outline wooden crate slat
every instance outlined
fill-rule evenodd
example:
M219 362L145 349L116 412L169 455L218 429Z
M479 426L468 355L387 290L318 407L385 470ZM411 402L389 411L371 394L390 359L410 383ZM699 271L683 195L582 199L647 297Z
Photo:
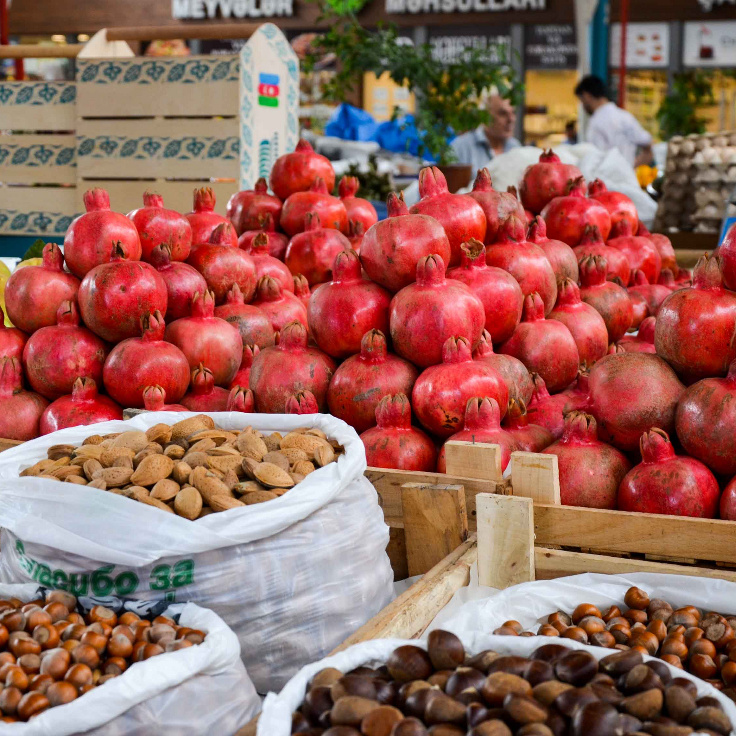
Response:
M76 84L72 82L0 82L0 128L7 130L38 131L74 131L76 124Z
M29 183L45 183L76 184L76 138L72 135L57 134L53 135L27 134L14 134L12 135L0 135L0 181L12 184Z
M12 187L2 186L0 190L0 235L22 235L44 237L44 235L63 236L75 215L84 210L77 204L76 187Z
M211 137L220 138L238 137L238 119L234 117L202 118L175 118L150 117L130 119L79 119L77 125L77 134L81 139L105 137L123 137L127 139L135 139L143 137L166 138L175 134L174 139ZM193 156L185 148L179 154Z

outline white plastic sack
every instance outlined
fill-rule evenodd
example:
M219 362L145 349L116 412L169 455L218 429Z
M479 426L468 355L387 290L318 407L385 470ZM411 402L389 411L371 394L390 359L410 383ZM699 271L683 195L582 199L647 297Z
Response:
M179 736L200 736L204 733L229 735L247 723L258 712L260 701L239 657L238 638L215 613L192 604L175 604L166 609L166 616L180 616L179 624L206 631L207 635L202 644L175 652L167 653L136 664L121 675L68 704L49 709L27 723L0 724L0 736L71 736L76 733L91 736L147 736L153 733L175 733ZM40 592L37 584L0 585L0 598L15 597L32 601Z
M159 422L173 423L192 414L159 412L139 415L133 419L68 429L34 440L0 455L0 526L4 527L0 555L0 582L34 582L93 595L111 595L140 600L191 601L214 609L239 636L243 660L259 693L279 688L300 666L326 654L392 600L392 568L385 552L389 535L373 486L363 475L366 465L364 447L353 428L329 415L268 415L232 413L212 413L217 426L235 430L251 425L267 433L307 426L317 427L338 440L347 450L336 462L314 472L289 493L267 503L217 513L192 522L109 492L43 479L18 477L19 471L46 456L46 449L53 444L79 443L93 432L102 434L136 428L145 429Z

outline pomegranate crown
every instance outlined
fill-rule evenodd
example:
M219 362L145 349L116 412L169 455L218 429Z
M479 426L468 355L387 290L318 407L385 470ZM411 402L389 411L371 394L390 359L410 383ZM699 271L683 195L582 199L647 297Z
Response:
M150 207L163 208L164 206L163 196L158 193L148 190L143 193L143 203L145 207Z
M597 178L589 184L588 189L588 197L594 197L597 195L608 191L607 187L602 180Z
M541 163L562 163L559 157L551 148L544 151L540 154L539 161Z
M360 183L357 177L345 176L340 181L338 189L339 195L341 199L352 198L356 195L359 189Z
M275 223L271 212L267 212L258 215L258 221L262 229L265 233L276 232Z
M516 186L511 185L507 187L506 193L510 195L516 199L517 201L519 200L519 196L518 191Z
M633 230L631 222L628 218L623 218L619 220L612 226L609 240L612 239L622 237L629 237L633 235Z
M328 195L329 194L325 180L321 177L317 176L314 180L311 185L309 189L310 192Z
M228 222L223 222L216 226L210 235L209 240L210 244L222 245L226 246L231 244L232 238L232 234L233 226Z
M209 318L214 317L215 300L213 291L205 291L204 293L197 291L193 297L191 307L191 317L202 317Z
M545 221L541 216L537 215L532 221L529 226L527 237L527 240L536 244L542 243L547 241L547 230Z
M651 235L651 233L644 223L640 219L638 222L637 235L640 236L647 237Z
M194 189L193 196L193 208L194 212L199 212L214 211L216 203L216 197L212 188L208 187Z
M640 449L642 457L642 464L654 463L675 457L675 452L668 435L664 430L655 427L648 432L643 433L640 439Z
M308 336L305 326L300 322L295 320L284 326L280 333L278 348L282 350L307 350Z
M267 182L265 178L261 177L256 182L254 186L254 191L258 194L266 194L268 190L268 186Z
M390 192L387 198L387 212L389 218L394 217L409 215L409 210L404 199L403 192L398 193Z
M586 194L585 179L581 176L576 178L568 180L566 187L568 196L584 198Z
M143 391L144 408L149 411L160 411L164 410L166 395L165 389L161 386L159 384L146 386Z
M651 316L644 319L639 326L637 337L640 341L645 342L650 344L654 344L656 321L656 317Z
M300 139L297 143L295 147L295 152L306 153L312 153L314 149L308 141L304 139Z
M476 239L472 238L461 245L461 267L466 268L473 268L486 269L486 250L484 244Z
M111 254L111 262L116 262L128 260L128 257L126 252L121 241L115 241L112 243Z
M392 396L388 395L384 396L377 405L375 412L376 421L379 428L388 428L411 429L411 408L409 400L406 395L401 392Z
M564 443L574 442L579 443L583 442L588 443L597 443L597 424L595 419L592 415L579 411L573 411L565 417L562 441Z
M321 218L317 212L307 212L304 217L304 231L311 231L321 229Z
M151 252L149 259L150 264L156 269L159 270L171 264L171 247L167 244L161 244L154 247Z
M238 284L235 282L226 295L226 303L236 305L243 305L245 302L243 294Z
M641 269L635 269L631 272L631 276L630 278L632 285L649 285L649 280Z
M558 282L558 292L555 307L569 305L581 304L580 291L576 282L569 278L564 278L562 281Z
M161 341L164 339L165 325L164 319L160 311L156 310L155 312L143 315L140 320L142 336L143 340L148 342L155 341Z
M601 256L587 256L579 260L578 267L579 265L580 280L583 287L597 286L605 283L607 274L607 262L605 258Z
M253 413L255 405L253 392L249 389L238 386L234 386L229 393L226 405L226 411L237 411L245 413Z
M241 364L240 369L251 367L256 356L260 353L260 347L256 344L246 344L243 348Z
M364 361L374 363L385 362L387 354L387 345L384 333L377 329L371 329L364 334L361 340L361 347L360 358Z
M214 377L212 371L200 362L199 366L192 371L191 378L191 390L194 395L202 395L214 392Z
M525 297L523 308L522 322L531 322L543 320L545 319L545 308L544 303L539 293L533 292Z
M276 279L268 275L264 275L258 280L256 288L256 301L265 302L269 302L276 301L282 298L282 287L280 282Z
M364 234L365 230L365 226L363 222L359 220L350 219L348 225L348 238L353 239L362 238Z
M468 339L462 336L454 336L447 339L444 343L442 349L442 362L445 364L454 364L472 361L472 356L471 345Z
M486 192L493 191L492 181L491 176L487 168L478 169L472 191Z
M110 210L110 200L108 192L104 189L100 188L92 188L94 189L87 190L83 196L83 203L87 212L103 210Z
M500 421L501 419L499 406L497 402L494 398L486 397L475 397L468 400L465 411L464 428L466 430L500 429Z
M74 402L94 400L98 394L97 385L93 378L89 377L77 377L74 382L72 389L72 401Z
M484 329L479 342L473 353L473 358L477 360L494 354L492 343L492 338L491 333Z
M444 283L445 279L446 266L442 258L439 254L431 254L420 259L417 264L416 271L416 282L420 285L435 285Z
M600 230L597 225L589 224L585 226L580 243L582 245L599 244L603 245L604 243Z
M42 253L42 264L44 268L56 271L63 271L64 259L61 250L57 244L53 243L49 243L44 246Z
M250 253L254 255L269 255L269 236L264 232L256 235L251 244Z
M80 322L80 317L76 302L74 301L67 300L61 302L57 310L57 325L79 326Z
M361 263L358 255L353 249L346 249L337 253L333 262L332 277L332 282L355 281L362 281L361 270Z
M419 192L422 199L435 197L440 195L449 193L446 178L439 168L435 167L424 167L419 174Z
M22 391L23 372L20 361L14 357L5 357L0 364L0 395L5 396L9 396Z
M301 390L289 396L285 403L285 414L314 414L319 413L319 408L314 394L308 390Z
M526 229L525 224L522 219L515 215L511 215L503 221L496 243L516 243L525 241L526 233Z
M666 286L673 289L676 285L675 277L671 269L665 268L661 272L659 278L657 282L658 284Z
M529 425L527 414L526 404L522 398L510 398L508 405L507 412L505 419L505 423L508 428L513 429L524 427Z
M299 298L310 297L310 289L308 281L303 274L295 274L293 278L295 293Z
M543 378L538 373L532 372L531 376L534 387L532 398L530 405L533 405L542 401L543 400L550 398L550 395Z
M723 280L720 256L712 254L705 253L698 261L694 269L693 276L693 287L700 289L719 289L723 287Z

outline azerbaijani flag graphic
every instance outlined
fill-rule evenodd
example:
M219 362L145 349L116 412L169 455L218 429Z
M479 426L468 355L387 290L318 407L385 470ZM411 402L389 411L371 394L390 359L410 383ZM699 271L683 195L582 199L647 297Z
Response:
M262 106L274 107L278 107L279 85L279 76L275 74L259 73L258 98L258 104Z

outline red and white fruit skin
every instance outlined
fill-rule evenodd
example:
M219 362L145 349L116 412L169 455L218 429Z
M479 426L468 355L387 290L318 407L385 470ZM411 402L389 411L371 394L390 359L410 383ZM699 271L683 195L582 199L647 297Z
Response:
M625 255L632 270L639 269L644 273L649 283L656 284L662 267L660 255L652 241L644 237L633 235L633 231L629 222L624 220L613 226L610 236L607 242L607 246L620 251ZM630 274L629 284L634 283Z
M140 337L130 338L122 342L113 348L104 364L103 374L104 384L111 397L126 408L139 408L144 406L143 393L147 386L161 386L171 402L175 403L185 394L189 382L190 372L189 364L186 357L176 345L164 341L165 323L159 311L141 318Z
M307 390L299 391L288 398L285 405L284 414L314 414L319 413L319 408L316 400L313 394Z
M339 196L347 211L349 221L361 224L366 231L379 220L375 208L371 202L362 198L356 197L359 187L359 181L357 177L344 176L340 181L338 189Z
M80 376L93 378L98 385L102 384L104 363L109 349L105 342L89 330L81 326L76 302L66 301L61 304L58 311L56 325L42 328L30 336L23 352L23 365L26 377L32 389L46 398L52 400L71 393L75 380Z
M109 195L105 189L96 188L86 191L83 198L86 212L75 219L68 228L64 240L64 255L69 270L80 279L97 266L111 261L111 245L118 242L126 258L131 261L140 260L142 253L140 239L135 226L124 214L110 211Z
M0 362L0 404L3 410L0 414L0 436L7 439L26 441L38 437L40 432L39 425L40 419L49 402L40 395L23 389L23 373L20 360L16 358L3 358Z
M167 293L167 302L166 317L170 321L189 315L194 294L198 292L203 293L207 288L207 284L203 276L194 268L190 265L176 260L172 260L169 245L160 245L153 248L148 259L151 264L161 275L166 285Z
M641 352L655 354L656 350L654 343L656 324L656 317L646 317L639 326L637 335L627 335L617 342L616 346L626 352Z
M633 232L636 233L639 224L638 213L636 206L628 196L620 192L614 191L609 191L603 180L596 179L588 185L588 196L597 201L607 209L611 217L612 227L624 220L628 222Z
M507 218L513 215L523 220L525 216L524 208L516 196L507 192L500 192L493 189L491 178L487 168L478 170L472 191L467 195L475 200L482 208L486 218L486 233L483 243L489 244L494 242L502 224Z
M667 268L663 268L658 279L658 285L664 286L672 291L685 287L676 281L673 271Z
M315 397L321 412L325 411L327 404L327 390L336 365L330 357L318 349L308 347L308 334L304 325L296 321L286 325L281 331L278 345L261 350L255 357L252 365L249 385L255 396L257 412L266 413L283 413L286 400L293 394L301 390L310 390Z
M692 287L672 292L664 301L658 313L655 334L656 353L669 362L684 382L689 383L708 377L723 376L736 356L736 294L724 288L719 256L710 256L706 254L698 262L695 269Z
M230 390L215 385L215 380L211 371L201 363L192 372L190 390L180 401L190 411L227 411Z
M562 393L569 398L563 409L563 413L566 414L572 411L589 411L591 403L589 380L589 371L587 366L583 366L579 371L575 382Z
M283 262L269 254L269 243L268 236L264 233L260 233L252 242L249 254L254 262L256 269L257 278L268 275L280 282L283 291L288 291L293 293L294 289L293 277L291 271Z
M220 241L222 245L237 247L237 234L230 224L229 220L215 212L216 199L214 191L209 187L194 189L193 200L193 211L185 215L192 229L192 245L198 245L208 243L214 231L221 225L226 224L231 227L226 231L227 240Z
M236 283L227 294L225 304L215 307L214 316L231 324L238 329L244 346L249 345L254 345L258 347L268 347L275 343L274 329L269 315L254 303L246 305L242 293Z
M555 304L557 293L556 277L551 264L542 249L538 246L526 240L526 224L518 218L511 216L503 223L495 243L486 247L486 261L489 266L501 268L511 274L518 282L525 297L533 293L539 293L544 303L545 313L549 313Z
M662 284L653 284L649 282L645 274L640 269L633 269L631 277L632 284L628 288L629 293L637 293L646 301L648 309L650 315L656 317L660 307L665 298L674 290ZM672 279L673 287L675 282L671 272L667 271Z
M547 233L550 238L560 240L573 247L581 242L586 226L591 225L597 226L603 239L607 241L611 228L611 220L609 212L600 203L585 196L585 183L582 177L568 181L568 194L551 200L545 207L541 214L547 225Z
M513 336L500 347L500 352L518 358L530 372L538 373L544 380L548 390L554 393L559 392L575 380L578 371L579 359L578 349L570 330L562 323L553 319L544 319L544 305L540 296L535 293L526 297L521 322Z
M543 380L538 374L532 373L532 379L534 386L534 392L530 401L527 405L527 416L529 421L544 427L549 430L555 439L559 439L562 435L564 427L564 414L570 399L568 395L560 393L551 397Z
M156 269L144 262L126 260L123 249L117 243L113 245L113 256L110 262L95 267L82 279L77 296L80 314L86 326L106 341L115 343L140 334L141 318L156 311L166 314L168 299L166 282Z
M216 386L229 386L240 365L243 349L243 342L237 327L214 315L214 299L211 292L195 295L192 305L191 316L174 321L166 326L165 339L179 348L186 357L191 371L202 364L212 372Z
M146 190L143 196L143 207L132 211L127 215L138 231L141 247L141 258L149 263L152 251L158 246L166 245L169 249L171 259L175 261L184 261L188 257L192 242L192 228L186 217L173 210L164 208L163 196Z
M576 166L562 163L557 155L550 149L541 154L538 163L530 165L525 172L520 187L521 200L525 208L536 214L540 214L547 204L555 198L565 196L568 191L567 187L570 180L583 176Z
M75 276L63 270L64 260L59 246L50 242L43 248L43 264L36 266L29 266L16 270L8 279L5 286L5 303L8 316L15 327L29 334L43 327L55 325L58 307L65 301L76 301L80 282Z
M390 333L396 353L422 368L439 364L442 359L443 346L449 337L465 337L474 348L479 342L485 323L485 312L482 302L465 284L445 277L445 265L440 255L430 255L420 260L416 269L416 282L399 291L392 299L390 309Z
M287 324L295 320L308 327L307 309L302 301L295 295L282 290L280 282L268 276L260 278L257 288L255 298L250 307L259 309L269 321L272 331L278 332ZM258 345L262 348L274 344L274 339L268 344Z
M619 510L707 518L715 518L718 512L720 491L717 480L704 464L690 457L677 456L666 432L656 427L641 435L640 446L642 462L627 473L620 485L618 496Z
M550 431L541 425L533 424L529 420L525 403L512 398L509 402L507 413L502 427L513 437L520 451L533 452L540 452L554 442L554 437Z
M253 241L260 234L265 234L268 242L268 252L273 257L283 261L289 240L288 236L276 231L274 220L271 214L268 213L260 218L261 228L256 230L249 230L242 233L238 240L238 247L248 253L250 253Z
M226 411L239 411L245 413L253 413L255 410L255 401L253 393L250 389L246 389L240 386L234 386L230 391L226 406Z
M577 506L602 509L616 509L619 485L631 468L630 462L621 452L612 446L600 441L597 436L597 423L593 416L582 412L571 412L566 418L562 438L542 451L543 454L556 455L558 459L560 490L560 502L566 506Z
M581 285L580 290L580 296L583 301L593 307L602 317L607 329L609 343L614 343L626 334L627 330L632 326L633 316L632 300L623 287L606 280L606 260L598 256L588 256L580 260L579 264Z
M308 191L302 191L292 194L284 203L280 219L280 225L283 231L292 237L306 229L306 216L310 213L318 215L323 228L336 229L343 233L348 233L348 218L347 211L343 202L330 194L323 179L317 178Z
M77 426L84 426L107 421L123 419L122 408L112 400L106 396L98 394L96 383L91 377L79 377L75 381L70 395L66 395L57 399L46 408L41 416L39 427L41 435L45 435L61 429Z
M300 232L291 239L286 251L285 262L292 274L302 273L307 279L311 287L332 280L332 267L335 258L339 252L350 249L350 242L345 235L335 229L322 226L319 214L315 212L306 214L304 232Z
M606 356L591 369L589 381L592 404L590 413L595 417L598 424L599 437L623 451L635 450L638 446L641 435L654 427L659 427L668 432L673 432L675 427L675 410L685 388L665 360L654 354L625 352Z
M650 316L648 304L646 300L640 293L630 291L629 296L632 307L632 320L630 329L637 330L645 319Z
M11 328L5 326L4 322L5 316L1 307L0 310L0 359L5 358L16 358L20 360L22 357L24 347L28 338L25 333L15 327Z
M484 397L473 397L468 400L464 414L464 428L451 436L446 441L457 441L479 443L498 444L501 450L501 466L504 471L510 460L511 453L520 449L513 435L500 427L501 415L498 404L494 398ZM446 473L445 445L442 446L438 459L437 470L442 473Z
M508 405L509 391L500 373L483 361L473 361L470 342L464 338L450 337L443 346L442 364L430 367L423 371L415 382L412 392L412 406L419 421L429 432L438 437L446 438L461 429L468 400L475 396L492 397L503 409L503 415Z
M459 265L461 258L461 245L473 238L484 243L486 231L486 219L483 209L476 200L467 195L450 194L445 177L437 167L426 167L419 172L419 191L421 198L409 211L413 214L421 214L430 216L437 220L443 227L449 241L451 252L448 266Z
M268 213L276 222L279 220L282 208L282 202L278 197L268 194L268 184L264 178L260 178L256 182L253 190L246 190L235 193L229 199L226 210L226 215L233 225L239 237L244 231L261 229L261 218Z
M303 274L297 274L293 275L294 291L295 296L301 301L304 306L308 309L309 302L311 297L311 293L309 284L306 278Z
M721 244L718 249L718 254L721 259L724 285L729 289L736 290L736 226L732 225L727 232Z
M329 412L352 426L360 434L376 424L375 412L379 402L384 396L399 394L410 395L419 373L411 363L387 351L386 338L381 330L371 329L363 335L360 353L345 360L336 370L330 382L327 396Z
M527 236L527 241L539 246L545 254L553 269L557 282L567 277L577 282L579 277L578 260L576 254L570 246L560 240L552 240L547 237L546 224L540 216L536 216L530 224Z
M335 358L343 359L360 352L363 335L373 328L387 334L389 327L389 309L392 295L380 286L362 277L359 257L353 250L338 252L333 265L333 280L317 287L311 297L308 309L308 323L313 339L322 350Z
M427 255L438 254L445 264L449 263L451 251L448 238L441 224L431 216L419 214L410 214L401 194L390 193L387 199L388 218L377 223L366 232L362 240L360 255L363 268L371 280L383 286L394 293L414 282L418 262Z
M606 354L608 349L608 334L606 323L596 309L581 300L579 286L570 279L565 279L558 285L558 297L554 308L549 315L549 319L557 320L567 327L577 346L580 364L591 366Z
M643 223L639 221L638 229L634 228L637 235L648 238L659 252L663 269L670 269L674 274L678 274L678 268L675 251L670 239L662 233L651 233Z
M230 385L231 389L237 386L249 387L249 382L251 369L254 358L260 351L259 345L250 345L244 344L243 352L240 366Z
M480 241L472 240L461 245L461 266L448 270L447 277L465 283L483 304L485 313L485 327L496 344L503 342L511 336L518 325L521 317L524 296L518 282L511 274L502 269L486 265L486 249Z
M423 432L411 424L411 406L406 395L400 393L393 396L387 395L380 400L375 412L376 425L359 435L365 447L367 466L395 469L433 472L436 466L437 452L433 441Z
M511 355L499 354L494 353L490 333L484 330L479 343L473 354L474 360L483 361L495 369L506 383L509 393L509 399L526 404L530 401L534 390L534 386L530 373L521 361Z
M180 404L166 404L166 393L164 388L159 385L145 387L143 393L144 409L147 411L174 411L176 412L189 411L186 407Z
M293 193L308 190L318 177L324 180L329 191L334 190L335 180L334 170L328 158L314 152L312 147L307 141L302 139L297 144L294 152L283 155L277 159L272 168L270 176L271 188L275 195L282 200L287 199Z
M726 520L736 520L736 478L732 478L724 489L720 501L720 518Z
M362 223L351 219L349 222L348 234L347 235L351 244L351 248L357 252L355 253L360 253L360 250L366 229Z
M617 249L608 247L603 240L596 225L586 227L580 244L572 249L579 261L587 257L603 257L606 262L606 277L610 280L616 277L620 278L622 285L628 285L631 273L631 267L625 254Z

